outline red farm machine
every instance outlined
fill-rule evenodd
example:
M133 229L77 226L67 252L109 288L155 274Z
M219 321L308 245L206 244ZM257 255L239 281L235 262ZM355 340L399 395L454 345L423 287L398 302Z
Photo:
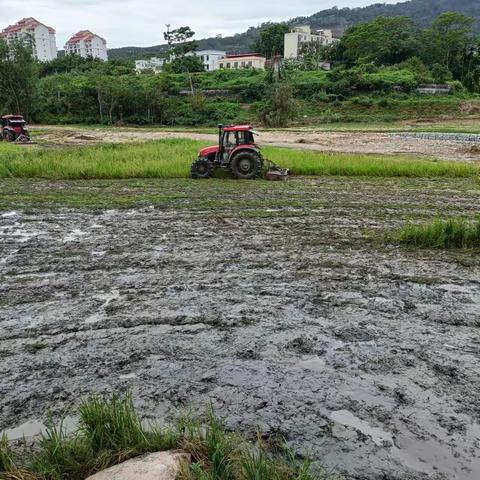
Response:
M32 143L30 135L26 127L26 123L23 116L19 115L7 115L0 117L0 141L3 140L3 141L21 143Z
M249 180L264 176L269 180L285 180L288 176L288 170L280 168L272 162L264 158L260 148L255 142L256 133L251 125L233 125L229 126L219 125L219 141L217 145L200 150L198 157L192 164L191 171L192 178L203 179L212 177L216 168L220 168L231 172L234 178Z

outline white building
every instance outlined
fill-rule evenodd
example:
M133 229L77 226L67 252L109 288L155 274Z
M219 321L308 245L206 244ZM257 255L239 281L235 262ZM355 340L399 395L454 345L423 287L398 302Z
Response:
M164 66L166 62L165 58L152 57L152 58L145 60L139 60L135 61L135 69L137 74L140 74L144 72L152 72L156 74L162 72Z
M54 29L45 25L30 16L21 20L15 24L7 27L0 34L1 37L9 43L16 41L21 41L31 46L34 56L40 61L49 61L57 58L56 33Z
M195 52L195 55L199 57L202 62L204 66L205 71L215 71L219 69L219 65L220 61L226 57L226 51L210 50L200 50Z
M88 30L82 30L68 40L65 46L65 54L75 54L85 58L89 57L98 58L102 60L108 60L107 48L107 44L106 40Z
M299 57L302 45L306 43L317 42L323 45L330 45L336 41L331 30L324 30L312 31L310 26L297 26L289 33L285 34L285 42L284 59L296 59Z
M246 53L248 54L232 55L227 55L219 61L219 67L222 69L239 69L250 68L264 70L266 62L266 58L264 55L256 53Z

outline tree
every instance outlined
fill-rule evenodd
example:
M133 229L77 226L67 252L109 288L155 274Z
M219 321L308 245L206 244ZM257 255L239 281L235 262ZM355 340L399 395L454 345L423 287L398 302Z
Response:
M184 56L195 51L198 47L198 43L192 39L196 33L188 26L185 26L171 31L164 32L164 37L167 42L169 47L168 58L176 58Z
M417 55L420 49L419 30L411 19L404 17L380 17L371 22L352 27L341 40L344 58L351 63L374 63L378 65L391 65L403 62L410 57Z
M172 61L170 65L165 69L174 73L186 73L189 79L192 96L194 93L194 88L191 73L205 70L203 64L195 54L195 50L199 47L196 41L190 40L194 37L195 33L188 25L171 31L164 32L164 37L169 46L168 59Z
M256 52L264 54L268 58L270 58L279 55L283 55L285 39L285 34L289 32L289 28L287 24L281 23L269 23L262 26L259 33L260 37L254 44L253 48Z
M462 79L468 72L464 67L468 67L467 62L467 57L469 53L469 49L475 42L473 32L473 28L475 24L475 19L456 12L448 12L439 16L432 25L431 29L427 30L424 35L425 53L425 63L432 65L437 64L445 66L449 71L453 73L456 79Z
M33 118L35 107L35 97L37 92L38 78L38 66L36 60L33 58L31 46L19 41L8 44L4 41L0 39L0 107L3 111L23 115L28 119Z

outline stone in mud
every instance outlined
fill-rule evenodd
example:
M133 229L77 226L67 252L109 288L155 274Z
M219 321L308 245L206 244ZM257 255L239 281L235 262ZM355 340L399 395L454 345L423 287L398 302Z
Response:
M88 478L87 480L175 480L180 470L182 462L190 462L190 457L187 453L180 451L167 451L154 453L135 458L100 472Z

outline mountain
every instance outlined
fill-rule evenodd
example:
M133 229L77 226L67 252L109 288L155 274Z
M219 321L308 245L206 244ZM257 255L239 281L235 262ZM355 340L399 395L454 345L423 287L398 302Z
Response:
M366 7L352 8L334 8L322 11L307 17L298 17L285 22L290 25L309 24L314 28L330 28L342 32L349 26L370 21L379 16L409 16L421 27L427 27L442 13L449 11L455 11L477 18L476 31L480 34L480 0L411 0L395 4L374 4ZM215 37L199 40L200 49L217 49L232 52L244 52L249 50L258 37L259 27L252 27L246 32L227 37ZM120 58L146 58L165 52L166 45L160 45L146 48L136 47L127 47L109 50L109 58L113 59Z

